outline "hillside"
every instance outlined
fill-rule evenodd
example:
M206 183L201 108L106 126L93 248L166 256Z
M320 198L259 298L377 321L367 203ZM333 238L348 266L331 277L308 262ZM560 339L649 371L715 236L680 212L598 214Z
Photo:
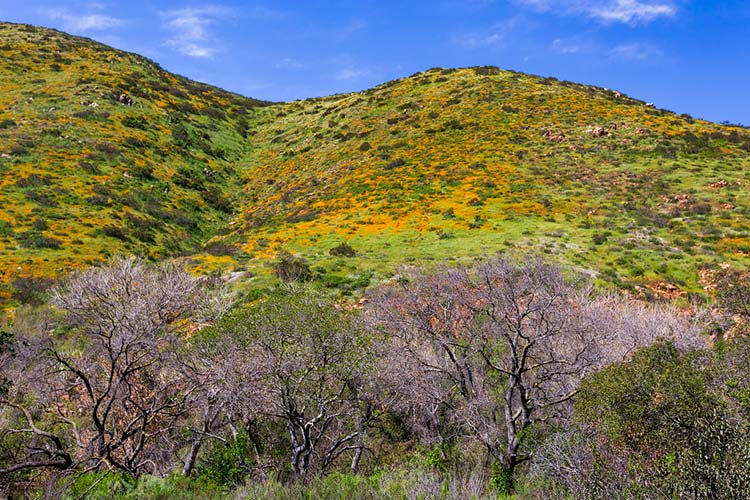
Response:
M537 250L589 271L623 287L637 283L667 294L700 289L698 270L726 262L746 264L750 245L748 194L750 133L744 129L726 127L661 110L609 90L489 68L453 70L434 69L360 93L272 106L276 120L258 133L251 167L244 175L247 200L230 239L254 257L270 258L280 249L301 253L339 273L389 272L399 263L468 257L514 249ZM361 254L346 267L327 250L346 240Z
M0 281L6 284L18 276L49 275L123 251L158 257L189 254L197 270L248 271L251 287L270 283L268 262L283 250L308 258L323 285L351 290L391 275L402 264L467 258L504 250L536 250L621 286L641 286L669 295L701 290L703 273L722 264L747 265L750 255L750 132L657 109L614 91L486 67L455 70L432 69L358 93L287 103L262 103L169 74L150 61L87 40L40 28L2 24L0 116L0 202L2 206ZM346 240L358 254L347 259L329 255L329 250Z
M0 171L3 177L0 186L0 283L6 284L16 278L57 276L64 270L101 260L119 252L136 253L156 258L191 250L224 225L233 206L238 163L250 146L245 137L255 106L265 104L170 74L143 57L111 49L93 41L26 25L0 24Z

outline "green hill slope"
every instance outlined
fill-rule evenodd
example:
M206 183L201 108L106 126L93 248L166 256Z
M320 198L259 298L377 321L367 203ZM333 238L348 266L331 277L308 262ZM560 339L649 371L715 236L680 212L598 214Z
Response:
M157 257L189 253L197 270L250 270L259 286L270 281L268 262L283 250L301 254L313 263L317 278L328 286L352 289L389 276L403 263L462 259L503 250L536 250L621 286L639 285L668 294L701 290L701 271L727 263L745 265L750 259L750 132L660 110L613 91L490 68L433 69L359 93L280 104L261 103L174 76L139 56L116 51L91 41L33 27L3 24L0 69L0 136L2 281L30 273L54 275L59 268L90 263L120 250ZM358 253L352 258L331 256L328 250L346 240Z
M189 250L222 227L232 209L237 165L250 146L245 137L255 107L262 103L169 74L154 63L136 55L118 51L92 41L26 25L0 24L0 207L0 283L30 275L53 276L73 266L91 263L121 251L159 257Z
M727 127L667 112L609 90L488 68L455 70L431 70L360 93L273 106L276 121L259 131L251 168L244 174L247 199L231 239L252 256L268 258L280 249L301 253L338 272L371 271L388 274L399 263L475 256L507 249L535 250L599 274L604 280L621 285L641 284L664 293L700 289L699 271L725 262L746 263L750 250L749 188L750 134L746 129ZM361 254L342 268L341 259L328 256L328 250L345 239Z

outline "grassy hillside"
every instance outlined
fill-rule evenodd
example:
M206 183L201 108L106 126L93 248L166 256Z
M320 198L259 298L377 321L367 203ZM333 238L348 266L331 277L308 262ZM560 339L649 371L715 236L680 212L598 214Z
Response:
M172 75L144 57L118 51L92 41L26 25L0 24L0 207L0 284L7 299L7 283L29 276L56 276L64 270L97 261L120 251L160 257L192 249L223 226L233 209L237 167L251 145L245 137L256 106L262 103Z
M598 275L602 280L622 286L640 286L671 295L700 290L703 271L724 263L746 265L750 257L750 132L673 114L609 90L489 68L450 70L433 69L359 93L280 104L263 103L172 75L146 59L63 33L22 25L0 24L0 253L0 299L7 300L11 284L26 276L54 276L73 266L88 264L120 251L153 256L190 255L197 270L252 271L251 287L269 283L269 263L282 249L308 258L323 285L348 290L388 276L404 263L461 259L508 249L534 249ZM347 241L358 253L350 258L330 256L329 249Z
M280 249L301 253L339 274L373 271L385 275L400 263L468 257L509 249L534 249L600 274L603 280L621 285L641 284L663 293L700 289L699 270L726 262L747 262L750 250L749 190L750 134L746 129L723 126L659 110L610 90L489 68L453 70L433 69L359 93L277 105L265 111L276 114L274 122L258 132L250 169L244 173L246 200L230 238L253 257L270 258ZM328 256L328 249L347 240L360 256L346 261Z

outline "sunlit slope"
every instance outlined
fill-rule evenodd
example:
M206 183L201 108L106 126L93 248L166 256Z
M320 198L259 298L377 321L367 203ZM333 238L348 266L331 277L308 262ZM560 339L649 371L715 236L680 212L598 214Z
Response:
M252 271L234 275L251 287L271 284L269 263L283 250L299 254L311 262L316 279L328 286L351 290L391 275L402 265L464 259L505 250L537 251L621 286L638 285L668 294L701 290L703 276L723 264L747 265L750 260L750 132L745 128L719 125L660 110L614 91L484 67L455 70L434 69L363 92L273 105L239 96L168 73L147 59L55 31L23 25L0 24L0 302L8 302L14 281L31 276L52 277L123 251L152 257L185 256L196 271ZM346 241L357 251L354 257L331 256L328 250Z
M236 167L248 148L247 133L258 102L173 75L145 58L110 48L92 41L41 28L3 23L0 27L0 250L0 284L6 293L9 280L30 275L52 276L121 251L159 257L192 249L224 226L235 202Z
M746 262L750 248L750 211L748 194L750 134L746 129L715 124L669 113L609 90L489 68L453 70L433 69L359 93L276 105L266 111L275 115L275 122L258 132L250 169L243 173L246 199L228 240L240 245L252 258L267 258L284 249L336 266L327 250L345 240L361 253L352 267L386 273L403 262L473 256L509 249L533 249L598 273L607 281L623 284L644 284L669 291L671 285L690 290L699 288L699 269L728 261Z

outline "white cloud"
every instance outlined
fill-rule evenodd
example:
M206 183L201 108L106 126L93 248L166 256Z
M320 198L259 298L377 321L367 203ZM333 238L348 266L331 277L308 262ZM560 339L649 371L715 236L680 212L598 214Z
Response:
M163 22L162 27L173 34L165 43L184 55L200 58L210 58L219 51L216 41L212 35L209 28L219 20L227 17L234 13L232 9L217 5L210 5L196 8L186 8L160 12Z
M588 41L574 38L572 39L555 39L552 43L552 49L556 52L565 55L591 52L593 49L593 45Z
M71 32L79 32L100 31L115 28L126 23L123 19L101 14L73 14L67 10L63 9L50 9L42 11L49 19L61 22L63 30Z
M639 22L649 22L659 17L671 17L675 15L676 11L674 6L664 3L647 3L636 0L618 0L612 4L598 7L591 10L592 15L606 22L620 22L624 23Z
M469 49L473 49L488 46L502 46L506 37L505 32L499 31L487 33L480 33L474 32L461 34L453 38L453 40L456 44Z
M618 44L614 46L596 42L596 41L582 37L574 37L563 39L555 39L551 45L551 49L559 54L566 55L584 54L599 59L607 58L628 61L632 61L643 62L659 58L664 55L663 51L657 47L647 42L640 42L636 41Z
M339 69L333 76L334 79L340 81L349 81L358 80L368 75L370 71L364 68L350 67Z
M337 37L342 39L346 39L350 37L356 33L364 30L367 28L367 24L364 20L360 19L353 19L348 23L336 32Z
M541 11L567 15L584 15L598 20L605 23L619 22L628 24L647 23L661 17L672 17L676 14L677 10L671 0L516 0L520 3Z
M644 43L636 42L632 43L629 43L618 45L611 49L609 53L612 57L639 61L644 61L664 55L660 49Z
M480 32L470 32L457 35L452 38L452 43L466 49L475 49L483 47L500 47L504 46L507 38L520 21L520 17L516 16L505 21L494 25L488 30Z
M295 70L302 69L306 66L303 63L296 59L287 57L280 60L274 64L275 69L291 70Z
M286 16L284 12L264 7L253 7L243 9L243 14L254 19L263 20L275 20L282 19Z

